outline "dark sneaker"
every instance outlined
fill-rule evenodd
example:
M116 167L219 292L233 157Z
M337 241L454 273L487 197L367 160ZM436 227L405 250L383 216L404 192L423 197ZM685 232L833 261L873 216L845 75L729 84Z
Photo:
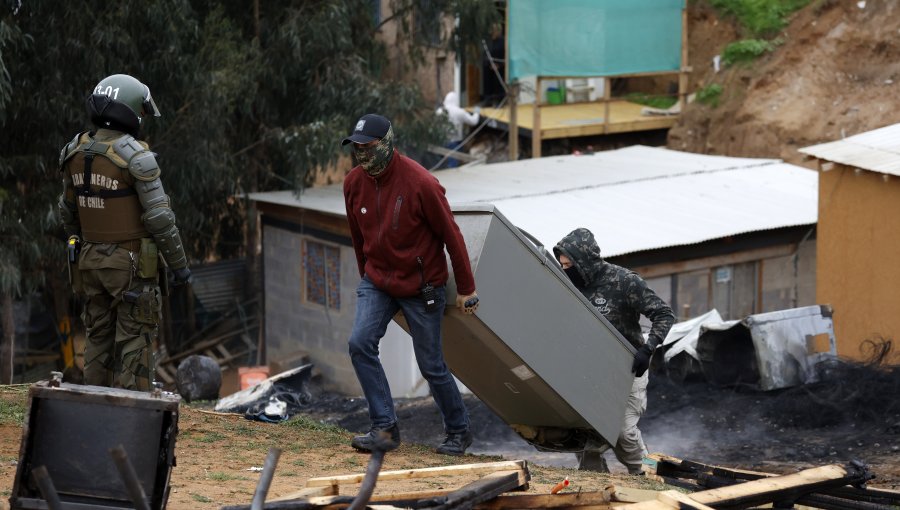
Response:
M466 449L473 443L473 437L470 431L468 431L457 433L448 433L444 441L437 447L437 452L442 454L459 456L464 454Z
M396 449L400 444L400 435L398 426L396 424L385 429L380 429L373 427L367 434L356 436L352 439L351 444L352 447L362 451L372 451L377 448L383 451L390 451Z

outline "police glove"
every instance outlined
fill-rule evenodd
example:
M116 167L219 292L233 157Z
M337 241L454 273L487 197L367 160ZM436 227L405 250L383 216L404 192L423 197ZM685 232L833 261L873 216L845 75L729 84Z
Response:
M188 267L183 267L185 268L175 269L172 273L172 278L170 284L172 286L181 286L185 284L191 283L192 279L191 272Z
M651 358L653 353L653 348L649 345L645 343L638 349L633 362L632 371L636 377L642 377L649 367Z
M457 295L456 301L456 305L459 310L465 314L473 314L476 310L478 306L479 300L477 293L473 292L472 294L468 295Z

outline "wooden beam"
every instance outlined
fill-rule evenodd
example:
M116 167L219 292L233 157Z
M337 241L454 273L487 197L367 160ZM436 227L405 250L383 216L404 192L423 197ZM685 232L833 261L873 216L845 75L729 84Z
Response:
M809 493L824 487L845 485L847 477L851 476L847 469L838 465L829 465L805 470L797 473L760 479L734 485L694 493L690 496L694 501L719 508L727 507L732 508L744 508L764 502L772 502L787 496L793 499L800 495Z
M604 114L602 126L603 128L603 134L609 134L610 116L610 107L612 82L609 77L603 77L604 89L603 93L604 109Z
M519 84L517 80L509 85L508 102L510 110L509 119L509 161L517 161L519 148L518 143L519 128L518 123L518 104ZM507 58L507 62L510 60Z
M636 267L632 269L644 278L650 278L711 268L726 265L730 265L784 256L793 254L796 249L796 244L781 245L738 252L732 254L715 256L668 263Z
M522 470L527 472L527 462L522 460L504 461L487 463L445 466L404 470L384 471L379 474L378 481L421 478L435 476L442 476L491 473L499 471L514 470ZM306 487L314 487L328 485L339 485L360 483L365 475L361 473L357 474L312 478L307 481Z
M435 506L428 506L432 510L447 510L455 508L467 508L492 499L507 491L527 488L527 478L521 469L506 471L494 472L459 489L447 495L443 503Z
M475 507L476 510L539 509L552 509L573 507L598 506L608 507L612 499L612 489L602 491L578 492L551 494L501 495L489 501L482 503Z
M541 158L541 142L542 138L541 127L541 115L540 111L541 107L541 84L542 80L539 75L536 79L535 97L533 109L532 136L532 158Z
M329 486L307 487L299 490L268 501L280 501L323 496L334 496L339 494L337 485L327 485Z
M689 23L687 9L682 9L682 40L681 67L679 71L679 92L678 90L680 109L681 113L685 112L687 105L687 94L689 83L688 68L689 70L689 55L688 51L689 47L688 29Z
M697 501L692 495L684 494L674 490L661 492L658 496L658 500L668 506L678 510L714 510L709 506L707 506Z

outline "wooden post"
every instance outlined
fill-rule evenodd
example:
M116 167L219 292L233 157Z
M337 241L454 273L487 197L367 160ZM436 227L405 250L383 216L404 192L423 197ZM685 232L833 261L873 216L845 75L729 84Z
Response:
M681 67L679 75L679 109L682 114L685 110L687 105L687 96L689 83L688 68L689 70L688 51L688 13L687 9L683 9L682 14L682 40Z
M541 124L540 120L541 86L542 79L539 75L536 79L536 83L535 96L533 108L532 146L532 158L541 158Z
M519 89L519 83L517 81L509 84L509 93L508 102L510 110L509 121L509 161L515 161L518 159L518 134L517 111L517 104Z
M604 92L603 96L604 106L603 131L604 134L608 134L610 121L610 112L611 90L612 86L611 84L611 80L608 76L603 78L604 88Z

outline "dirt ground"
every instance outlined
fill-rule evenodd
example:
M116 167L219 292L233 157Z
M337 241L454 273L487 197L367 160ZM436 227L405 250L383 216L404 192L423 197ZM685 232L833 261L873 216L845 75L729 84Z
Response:
M269 448L276 447L282 450L269 493L270 500L302 489L309 478L333 475L364 473L370 456L355 451L349 445L352 433L302 416L277 424L246 420L242 415L224 415L206 410L209 405L181 405L176 450L177 465L173 470L170 483L171 493L167 508L175 510L209 508L250 503L260 476L258 469L263 466ZM16 473L16 467L22 435L22 420L28 388L21 386L0 386L0 509L7 508ZM660 490L665 486L639 477L579 472L570 469L528 465L532 478L528 492L546 494L556 484L568 476L571 482L569 490L594 491L612 485ZM488 462L504 460L498 456L474 455L454 457L434 453L435 443L417 444L406 437L399 449L386 455L383 470L405 469ZM470 475L385 482L378 485L375 494L453 489L475 480L478 476ZM342 494L354 495L358 485L342 486Z
M773 157L797 164L805 164L798 148L838 139L900 122L900 109L896 106L900 75L900 4L894 0L843 1L833 0L815 0L792 16L789 26L775 38L782 42L774 51L747 65L736 65L715 72L712 64L714 56L721 53L726 44L744 37L731 21L719 19L705 0L689 1L689 61L692 68L689 91L694 92L707 85L715 83L723 87L721 104L715 108L697 103L690 104L677 125L669 131L667 146L672 149L740 157Z
M821 383L776 391L762 392L747 388L718 388L704 382L672 383L664 374L654 373L648 391L648 410L639 423L649 451L711 464L776 473L788 473L811 467L862 460L877 477L869 484L883 488L900 489L900 368L886 369L854 364L841 364L824 374ZM574 454L538 452L519 437L474 396L468 394L465 398L476 432L472 452L514 458L523 458L537 464L572 469L577 465ZM396 404L403 437L415 442L436 446L441 438L440 418L431 398L399 399ZM305 414L313 419L355 431L366 431L368 422L364 400L321 395ZM627 476L623 468L608 451L605 458L614 474Z
M773 392L713 387L703 382L671 383L664 374L655 373L650 381L648 410L639 424L650 451L705 463L777 473L791 473L805 468L863 460L876 476L869 486L900 490L900 370L849 365L820 383ZM269 448L283 449L268 498L281 497L303 488L308 478L364 472L369 458L348 446L353 433L369 428L365 400L323 393L311 386L312 402L288 422L266 423L210 411L212 402L181 404L176 450L177 465L172 472L169 509L218 508L225 505L250 504ZM572 491L600 490L609 485L660 490L667 487L642 477L629 476L608 452L611 474L576 471L574 454L538 452L522 440L472 394L464 396L476 437L469 455L460 458L436 454L433 449L443 437L440 417L431 397L396 400L403 442L400 449L387 455L383 469L406 469L518 459L527 459L532 477L530 493L547 493L553 485L569 476ZM22 433L27 386L0 386L0 508L4 508L13 486ZM379 484L375 493L394 493L457 488L476 479L475 475L386 482ZM342 494L353 495L359 486L342 486Z

